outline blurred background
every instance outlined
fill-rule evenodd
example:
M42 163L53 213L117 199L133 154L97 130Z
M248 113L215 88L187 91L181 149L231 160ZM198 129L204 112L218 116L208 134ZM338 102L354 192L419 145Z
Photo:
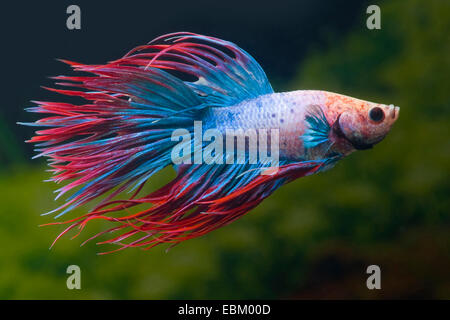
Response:
M82 30L70 31L66 27L68 1L3 4L0 22L2 37L2 100L0 107L0 299L215 299L266 298L280 299L329 298L385 299L390 298L450 298L450 105L450 2L441 0L419 1L280 1L191 1L172 3L126 1L121 3L76 1L81 8ZM31 105L30 100L58 100L62 98L38 87L53 85L48 76L71 73L69 68L54 58L63 58L91 64L102 63L122 56L130 49L163 34L175 31L190 31L214 36L235 42L255 57L265 70L276 91L303 89L324 89L367 100L401 106L401 115L388 137L373 149L353 154L330 171L298 180L282 188L243 218L206 236L183 243L166 253L162 246L146 252L134 248L102 257L95 254L109 249L90 243L80 249L79 244L91 234L104 228L101 223L93 224L74 241L65 236L49 251L49 246L61 228L37 226L54 221L52 216L39 216L62 203L53 201L56 185L42 182L50 176L43 160L30 161L33 147L22 142L33 135L32 129L16 125L16 121L34 121L38 117L22 110ZM81 266L82 290L67 290L66 267L73 264ZM366 29L366 8L371 3L381 7L381 30ZM381 267L381 290L368 290L366 269L371 263ZM161 185L175 175L171 170L155 178L154 185ZM65 217L73 217L84 212L78 210Z

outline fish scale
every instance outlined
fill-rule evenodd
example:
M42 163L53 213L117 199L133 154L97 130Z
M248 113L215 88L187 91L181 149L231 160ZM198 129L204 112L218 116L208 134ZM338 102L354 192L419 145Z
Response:
M243 101L239 104L228 107L216 108L209 109L208 113L205 117L206 129L215 128L225 136L226 129L241 130L256 129L254 130L265 129L267 130L274 129L279 129L279 149L281 159L308 159L301 137L304 133L306 129L304 120L308 105L322 105L325 100L323 91L313 90L297 90L299 91L266 94L253 99Z

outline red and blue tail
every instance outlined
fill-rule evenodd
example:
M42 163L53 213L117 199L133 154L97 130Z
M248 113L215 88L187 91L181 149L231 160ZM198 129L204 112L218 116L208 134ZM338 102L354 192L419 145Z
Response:
M171 151L175 143L170 139L174 129L183 128L193 131L193 121L202 119L203 110L210 107L230 106L246 99L273 92L262 68L250 55L232 43L215 38L184 32L162 36L143 46L135 48L122 58L103 65L87 65L66 61L74 70L92 74L88 76L56 76L57 84L71 89L46 89L66 95L84 98L85 104L79 105L68 103L35 101L37 105L28 111L53 115L28 125L43 127L29 142L36 143L38 156L48 157L54 176L50 179L58 183L67 182L58 192L58 198L73 189L79 189L67 198L65 205L51 212L58 212L57 217L74 208L103 196L102 202L84 216L63 223L70 223L58 238L76 226L81 230L91 220L104 219L117 225L100 234L121 230L121 235L103 242L118 244L120 248L143 246L149 248L162 243L175 244L204 234L229 223L246 213L283 184L297 177L315 172L322 166L323 162L284 163L275 175L260 175L253 165L193 165L180 167L174 180L157 191L145 196L139 195L142 186L152 175L171 164ZM143 209L135 214L117 217L117 212L139 205ZM117 195L126 190L134 191L129 199L117 201Z

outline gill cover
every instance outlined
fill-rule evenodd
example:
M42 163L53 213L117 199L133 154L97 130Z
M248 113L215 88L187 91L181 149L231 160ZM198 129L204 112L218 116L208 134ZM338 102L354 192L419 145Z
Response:
M372 148L374 144L379 143L384 137L386 135L382 133L381 127L370 123L366 116L356 112L344 111L346 112L341 113L336 121L336 125L334 127L336 133L344 138L351 143L354 148L358 150L364 150Z

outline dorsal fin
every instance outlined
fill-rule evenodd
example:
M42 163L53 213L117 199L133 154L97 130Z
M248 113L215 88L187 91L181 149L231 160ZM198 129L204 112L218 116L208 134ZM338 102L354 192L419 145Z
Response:
M251 55L231 42L212 37L184 32L179 32L162 36L157 38L146 45L135 48L122 58L113 62L114 64L127 65L141 65L144 69L156 68L175 73L176 77L195 79L194 81L184 80L185 83L204 99L206 103L227 106L235 104L241 101L274 92L262 68Z

